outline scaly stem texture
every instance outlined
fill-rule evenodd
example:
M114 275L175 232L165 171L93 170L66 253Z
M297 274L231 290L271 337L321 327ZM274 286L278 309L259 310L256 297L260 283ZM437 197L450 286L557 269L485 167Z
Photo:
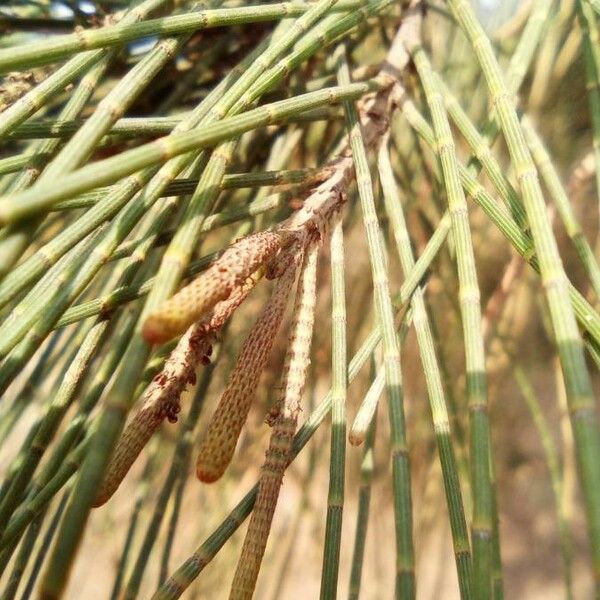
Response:
M276 418L260 477L257 498L243 545L230 592L230 600L250 600L253 595L280 490L284 472L291 458L292 444L301 407L301 402L306 378L314 321L314 311L316 299L316 271L319 246L313 243L306 251L299 282L282 382L282 395L280 401L280 411Z

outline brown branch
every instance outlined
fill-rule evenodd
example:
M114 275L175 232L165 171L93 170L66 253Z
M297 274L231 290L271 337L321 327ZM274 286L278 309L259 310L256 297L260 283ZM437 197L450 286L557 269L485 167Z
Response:
M419 34L421 19L421 6L414 5L407 9L382 66L375 80L381 85L377 91L364 97L359 104L362 134L367 150L372 152L377 150L388 131L393 114L397 108L402 94L401 77L411 60L404 46L408 40ZM340 210L347 198L347 191L355 176L348 134L346 135L336 158L329 163L330 176L313 190L304 202L304 206L281 224L279 229L308 234L317 232L321 238L334 213Z

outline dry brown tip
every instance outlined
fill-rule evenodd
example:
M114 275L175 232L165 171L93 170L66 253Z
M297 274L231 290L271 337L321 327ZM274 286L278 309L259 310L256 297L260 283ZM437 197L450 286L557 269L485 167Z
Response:
M222 472L212 471L208 470L204 468L198 467L196 470L197 479L202 482L208 484L213 483L219 480L222 475Z
M157 345L169 341L170 337L169 332L165 331L165 328L160 318L145 319L142 329L142 336L146 342L152 345Z

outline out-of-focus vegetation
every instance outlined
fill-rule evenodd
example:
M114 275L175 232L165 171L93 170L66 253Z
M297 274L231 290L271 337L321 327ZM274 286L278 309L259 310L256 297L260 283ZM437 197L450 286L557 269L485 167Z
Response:
M0 5L0 586L2 598L398 598L589 598L600 593L600 435L597 400L599 377L600 44L598 0L536 0L480 6L461 0L398 3L390 0L325 0L270 3L96 0L60 2L19 0Z

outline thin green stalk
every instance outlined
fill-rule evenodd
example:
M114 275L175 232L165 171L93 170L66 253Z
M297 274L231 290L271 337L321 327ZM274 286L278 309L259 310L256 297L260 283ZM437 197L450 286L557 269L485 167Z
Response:
M181 112L176 115L167 117L124 117L117 120L112 126L107 134L111 138L103 138L103 143L108 143L109 140L164 136L172 132L175 127L190 116L190 112ZM13 131L7 138L16 140L44 138L69 138L79 130L85 123L85 119L34 119L22 124ZM298 122L306 122L335 119L342 115L335 109L321 108L290 117L287 123ZM26 163L44 154L24 154L0 160L0 165L7 165L0 168L0 173L16 171L16 164ZM311 86L306 91L315 91L324 86Z
M346 111L348 132L356 174L356 179L360 200L371 266L377 319L383 338L383 355L392 443L392 459L396 537L396 598L415 598L414 552L412 536L412 509L409 461L403 401L402 378L400 366L400 352L396 333L384 251L384 245L375 206L371 177L365 147L360 128L360 122L354 105L349 100L343 104ZM341 53L338 70L339 85L348 85L350 81L349 69L344 54Z
M432 235L425 248L415 263L415 267L406 275L399 292L394 299L395 306L399 307L407 304L413 292L426 276L428 270L444 244L451 229L451 220L449 212L445 212Z
M158 453L155 443L150 449L148 458L136 489L135 503L133 508L124 542L118 564L114 582L110 596L111 600L117 600L121 594L122 582L129 559L129 555L137 528L141 510L152 488L151 478L154 474Z
M332 308L331 312L332 328L332 383L331 387L332 409L330 472L327 513L321 582L320 599L336 600L337 588L340 554L344 497L345 470L346 416L345 404L346 400L347 374L346 323L346 307L344 269L344 244L342 218L338 217L333 227L331 238L331 274Z
M348 437L350 443L354 446L358 446L362 445L366 438L370 426L376 413L380 398L385 388L385 371L378 363L376 374L361 403L351 427ZM409 324L412 323L412 310L409 302L401 307L396 317L396 325L400 324L399 342L400 348L404 345ZM413 293L417 293L418 288L414 288Z
M532 62L534 54L546 24L551 16L551 6L554 0L538 0L528 18L527 23L519 39L519 43L512 56L506 72L507 90L509 94L515 95L520 88ZM492 101L493 110L487 122L483 127L484 138L490 146L499 132L498 108ZM471 172L475 173L476 157L471 157L468 165ZM454 14L454 9L448 0L449 5Z
M374 447L376 436L376 412L367 431L360 470L360 480L358 509L351 566L348 597L349 600L358 600L360 595L362 574L371 497L371 488L374 470Z
M492 453L490 451L489 463L490 461L490 474L492 493L492 511L494 516L493 525L492 571L492 596L494 600L504 600L504 585L502 563L502 557L500 541L500 519L498 511L497 494L497 482Z
M308 169L269 171L226 174L223 179L221 190L269 186L277 186L293 184L313 185L326 176L327 170L318 168L306 168ZM52 208L59 210L82 208L92 206L104 200L106 193L112 188L100 188L99 190L87 193L72 200L67 200L57 204ZM199 179L180 178L171 183L161 193L161 197L166 197L174 195L183 195L193 193L199 183Z
M272 4L203 10L127 24L120 23L60 36L54 36L48 39L5 49L0 49L0 73L52 63L61 58L76 53L123 44L141 38L158 34L162 36L188 34L202 29L249 24L301 16L313 7L309 2L281 2ZM362 0L339 0L332 10L341 11L353 10L362 6Z
M589 278L597 298L600 299L600 269L595 255L573 211L571 204L550 156L529 118L525 116L521 120L521 125L529 148L555 204L561 219L585 270Z
M551 87L551 78L556 65L558 54L569 32L574 29L575 6L575 0L567 0L559 4L558 11L549 25L547 34L541 45L532 77L531 88L529 94L528 104L532 113L540 113L547 101L548 91Z
M507 70L507 86L509 91L514 95L520 87L532 62L535 51L548 22L552 15L552 6L555 0L537 0L521 35L517 47L512 55Z
M585 360L583 346L569 297L568 283L545 207L543 196L537 177L537 172L523 136L515 109L511 101L490 42L466 0L448 0L449 5L472 46L484 73L505 137L520 186L524 203L531 229L561 364L563 370L577 451L577 455L592 547L594 578L600 591L600 465L596 459L600 451L600 433L590 379Z
M512 218L474 177L464 166L459 164L459 171L461 182L467 195L475 201L520 255L539 273L540 268L532 241L528 235L517 226ZM600 316L568 280L567 285L572 305L578 320L587 340L598 348L600 344ZM412 101L405 94L401 101L401 108L408 121L421 137L432 149L436 147L434 135L429 124L418 111Z
M64 345L68 343L63 335L64 331L57 332L48 339L39 356L29 376L22 387L15 394L15 401L0 414L0 448L6 440L14 426L35 396L39 393L42 381L52 389L55 383L52 379L52 370L56 365L57 359L64 355ZM0 490L1 497L4 490Z
M600 203L600 47L600 35L597 23L597 15L595 15L591 6L587 0L576 0L578 18L583 34L583 54L586 78L586 85L592 125L592 138L595 158L597 193Z
M362 445L366 438L379 404L379 400L385 388L385 373L383 369L378 367L377 372L361 403L351 427L349 435L349 441L354 446Z
M598 0L586 0L587 2L593 9L599 16L600 14L600 1Z
M171 512L160 561L160 566L158 582L159 587L168 577L170 560L180 515L184 492L189 479L184 469L178 477L174 491Z
M50 100L65 89L65 87L107 55L111 50L97 50L80 54L72 58L64 65L0 114L0 137L5 135L40 109ZM162 5L170 2L170 0L146 0L130 10L122 19L122 23L132 23L142 19Z
M125 139L132 139L168 135L177 125L190 116L190 112L184 112L172 117L150 117L146 118L134 117L122 117L113 123L107 135ZM40 118L27 121L15 129L8 137L13 140L45 138L70 138L86 123L86 119L70 119L60 118L56 119Z
M40 534L43 521L44 515L40 514L31 524L28 529L27 533L21 544L5 589L2 595L2 600L13 600L16 594L36 542Z
M569 32L565 40L561 46L554 63L554 68L552 73L553 83L560 82L564 79L566 74L577 59L580 53L580 48L583 42L580 28L576 27L571 27Z
M434 428L442 471L450 520L461 598L471 598L472 574L471 553L456 457L453 446L447 406L444 390L422 288L417 288L412 296L412 317L419 346L419 351L429 396ZM397 250L405 277L413 270L415 263L407 226L403 213L401 200L394 177L387 143L382 143L377 159L386 212L389 218L394 235Z
M41 158L45 156L38 152L34 154L25 153L0 159L0 175L10 173L19 172L32 161L33 158Z
M225 140L237 137L247 131L278 122L293 114L328 104L334 104L349 99L355 99L374 89L374 83L358 83L333 87L265 105L242 114L224 119L197 130L178 133L121 153L117 156L101 160L65 175L60 187L48 183L44 185L39 184L26 191L16 194L9 198L0 198L0 224L11 223L49 208L52 204L103 185L113 183L144 168L165 162L169 159L191 151L211 147Z
M28 578L26 586L21 597L24 600L28 599L32 597L34 587L53 538L57 531L70 491L68 487L60 500L52 518L43 537Z
M488 599L491 592L491 583L493 511L489 465L490 443L489 422L487 412L487 383L484 346L481 328L481 315L480 296L466 200L461 184L453 139L441 91L437 85L428 58L420 45L419 38L409 40L408 46L424 89L427 102L432 116L437 148L447 195L453 230L459 281L460 310L462 319L470 424L470 448L471 486L473 498L473 512L471 528L473 559L473 598Z

